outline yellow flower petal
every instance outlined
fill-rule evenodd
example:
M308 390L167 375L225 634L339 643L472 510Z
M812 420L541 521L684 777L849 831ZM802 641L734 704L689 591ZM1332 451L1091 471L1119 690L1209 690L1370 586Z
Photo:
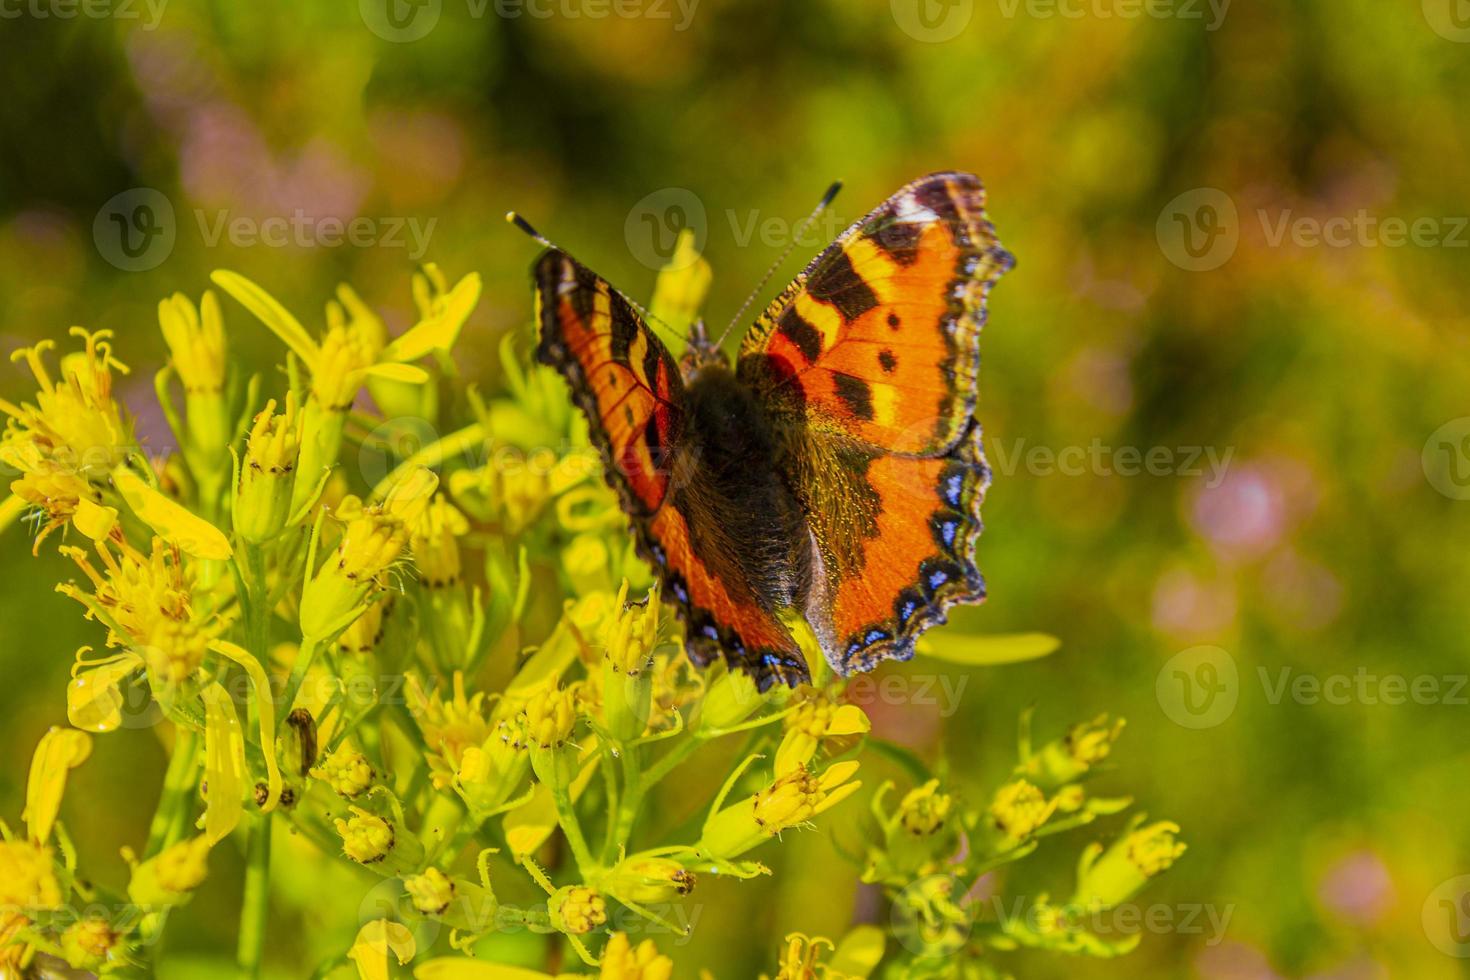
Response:
M393 363L376 363L366 369L366 374L379 378L413 384L425 384L429 379L428 373L422 369L409 364Z
M443 308L434 316L423 320L390 343L383 352L382 359L394 361L413 361L435 350L451 350L465 322L479 301L481 292L481 279L476 273L464 277L442 300Z
M108 537L117 524L118 512L113 508L100 505L85 497L79 497L72 523L80 532L93 541L101 540Z
M209 644L211 649L234 661L245 669L254 686L256 710L259 722L260 742L261 746L274 746L275 704L272 687L264 670L258 660L242 647L227 641L217 640ZM262 813L272 812L279 801L283 783L274 751L264 751L267 774L267 798L261 808Z
M871 724L866 714L857 705L846 704L839 707L834 713L826 732L827 736L836 736L860 734L864 734L870 731Z
M75 727L87 732L102 733L113 731L121 725L124 696L118 687L131 675L145 665L141 657L129 653L108 659L75 675L66 688L68 720Z
M228 270L216 270L211 276L212 280L254 314L299 356L310 371L315 372L319 354L319 347L299 321L265 290L243 276Z
M132 471L120 466L113 471L113 482L136 515L158 535L195 558L223 560L231 557L232 549L228 540L219 529L152 488Z
M219 682L212 682L200 692L205 706L205 768L208 791L206 809L203 820L205 835L212 847L229 835L239 823L243 810L243 800L247 778L244 737L233 701Z
M26 807L23 814L30 840L38 845L48 840L59 810L69 771L78 766L90 756L92 748L90 736L78 730L53 727L41 739L34 753L27 783Z
M369 922L361 928L352 947L347 954L356 964L360 980L388 980L390 973L388 958L390 953L401 966L411 960L417 950L413 934L402 924L380 919Z

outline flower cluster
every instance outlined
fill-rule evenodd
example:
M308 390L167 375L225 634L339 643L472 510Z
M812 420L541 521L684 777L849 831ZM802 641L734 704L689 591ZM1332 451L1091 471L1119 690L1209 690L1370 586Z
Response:
M941 961L982 963L1017 945L1100 954L1120 951L1076 924L1073 908L1122 903L1182 852L1172 823L1136 824L1110 846L1085 850L1074 898L1020 924L988 922L972 896L977 880L1033 852L1041 839L1126 807L1082 788L1117 739L1122 723L1100 718L1033 752L1025 743L1016 770L990 787L928 767L873 734L871 720L812 648L813 683L761 693L744 673L694 667L658 586L634 552L626 524L558 378L526 363L513 337L501 343L502 390L490 397L459 384L452 350L481 293L477 276L451 283L431 265L412 280L418 320L398 335L349 287L337 289L315 334L258 284L223 270L198 303L176 294L158 306L169 357L154 384L179 453L155 457L112 390L118 363L108 333L72 332L78 343L52 370L50 342L18 352L40 388L30 401L0 404L7 418L0 457L16 474L0 522L33 521L35 550L54 534L77 572L57 588L99 624L98 647L79 649L66 697L69 725L43 736L31 767L23 834L0 824L0 966L138 976L153 969L171 913L207 883L214 850L235 837L246 858L238 956L242 976L262 971L268 909L305 891L330 905L322 854L379 885L319 975L344 970L369 979L399 975L406 964L427 980L479 977L507 935L550 936L548 960L598 978L669 980L674 960L633 926L683 934L687 920L673 913L696 891L771 874L762 859L795 834L832 831L834 809L867 836L842 844L894 906L893 935L865 925L834 941L794 933L771 956L775 977L914 975ZM144 724L161 726L170 757L147 840L125 850L126 885L112 895L81 871L59 815L69 773L88 759L95 736ZM227 321L247 313L285 343L285 388L271 393L229 356ZM652 303L661 319L688 326L708 286L709 270L685 238ZM659 812L673 785L689 818L685 787L704 784L697 818L677 824ZM909 784L893 805L894 781L871 779L872 758L903 763ZM271 861L273 841L304 859ZM853 798L869 787L868 818Z

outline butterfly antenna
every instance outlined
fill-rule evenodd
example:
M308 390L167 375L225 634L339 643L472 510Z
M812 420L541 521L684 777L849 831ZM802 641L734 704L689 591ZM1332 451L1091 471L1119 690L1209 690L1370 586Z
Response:
M797 226L787 246L769 268L741 306L713 346L718 349L771 279L787 259L805 233L838 194L843 185L841 179L832 183L816 206Z
M571 253L557 245L541 234L520 214L512 210L506 213L506 221L517 228L544 247L555 249L571 257ZM640 314L647 323L656 325L665 329L669 335L675 337L682 343L687 339L626 294L609 283L609 287Z

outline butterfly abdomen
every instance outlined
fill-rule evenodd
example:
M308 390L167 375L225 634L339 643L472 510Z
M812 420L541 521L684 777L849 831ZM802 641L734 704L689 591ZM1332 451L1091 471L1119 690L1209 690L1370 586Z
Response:
M745 587L766 610L803 605L811 588L812 560L803 508L784 480L777 456L780 449L770 418L753 392L739 381L727 367L708 366L691 378L687 386L686 450L694 464L676 490L679 507L704 519L689 522L709 529L694 546L704 560L733 588Z

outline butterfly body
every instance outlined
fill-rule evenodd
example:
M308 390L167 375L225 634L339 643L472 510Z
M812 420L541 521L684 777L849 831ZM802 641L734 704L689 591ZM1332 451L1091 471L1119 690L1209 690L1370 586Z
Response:
M687 384L686 450L681 459L686 471L675 483L675 505L697 518L690 523L695 547L731 587L745 587L767 613L804 605L810 590L812 556L803 504L785 480L780 437L759 398L726 367L708 363L698 368Z
M604 459L606 476L631 520L640 551L654 566L685 621L688 652L701 664L720 656L765 686L809 680L811 670L791 624L804 619L824 659L841 675L912 655L917 635L944 620L949 605L982 600L986 591L974 559L980 504L990 480L973 411L977 397L979 335L988 288L1012 263L985 216L980 182L968 174L940 173L913 182L848 229L771 304L747 336L734 369L699 336L679 364L620 293L563 252L550 249L536 264L540 359L564 373Z

